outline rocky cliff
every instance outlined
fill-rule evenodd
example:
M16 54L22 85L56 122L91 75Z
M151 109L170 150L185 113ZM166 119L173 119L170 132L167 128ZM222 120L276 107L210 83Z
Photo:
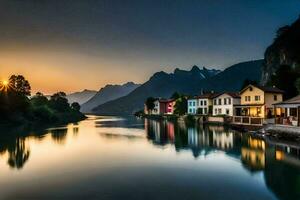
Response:
M272 75L276 72L280 65L288 65L295 69L300 70L300 18L298 18L293 24L279 28L277 32L276 38L275 38L273 43L267 48L265 52L262 76L261 83L264 85L268 84Z

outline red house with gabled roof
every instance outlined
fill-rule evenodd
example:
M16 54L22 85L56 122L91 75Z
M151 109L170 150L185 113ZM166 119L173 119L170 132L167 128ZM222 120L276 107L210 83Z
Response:
M160 107L159 105L160 109L160 114L173 114L174 112L174 108L176 100L172 99L160 99L159 101Z

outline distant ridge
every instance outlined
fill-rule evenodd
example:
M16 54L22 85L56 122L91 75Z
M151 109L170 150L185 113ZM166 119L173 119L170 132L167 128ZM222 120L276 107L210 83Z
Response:
M75 92L67 95L67 100L68 98L69 103L78 102L79 104L83 104L84 103L87 101L97 93L97 91L92 90L88 90L86 89L80 92Z
M93 97L91 98L81 106L81 111L85 113L91 113L93 108L107 102L118 98L124 96L128 94L139 86L140 86L140 84L136 84L132 82L128 82L122 85L113 85L109 84L99 90L99 91L95 93Z

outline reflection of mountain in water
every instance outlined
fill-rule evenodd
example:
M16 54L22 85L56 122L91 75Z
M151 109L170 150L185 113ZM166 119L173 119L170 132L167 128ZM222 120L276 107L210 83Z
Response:
M235 131L218 126L203 126L186 127L180 124L164 121L145 120L145 127L148 139L154 144L163 146L167 144L173 144L176 151L185 150L191 150L195 158L208 155L216 151L223 151L227 155L236 159L240 159L245 169L252 173L263 173L267 187L280 199L300 199L300 145L291 147L290 145L278 144L271 144L262 139L254 137L248 134L236 132Z

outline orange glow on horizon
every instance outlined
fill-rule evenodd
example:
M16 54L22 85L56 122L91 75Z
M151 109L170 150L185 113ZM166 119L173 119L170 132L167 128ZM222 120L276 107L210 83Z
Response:
M8 81L4 80L3 79L2 83L5 87L6 86L8 85Z
M9 82L6 80L4 80L0 82L0 91L7 91L7 90L9 86Z

